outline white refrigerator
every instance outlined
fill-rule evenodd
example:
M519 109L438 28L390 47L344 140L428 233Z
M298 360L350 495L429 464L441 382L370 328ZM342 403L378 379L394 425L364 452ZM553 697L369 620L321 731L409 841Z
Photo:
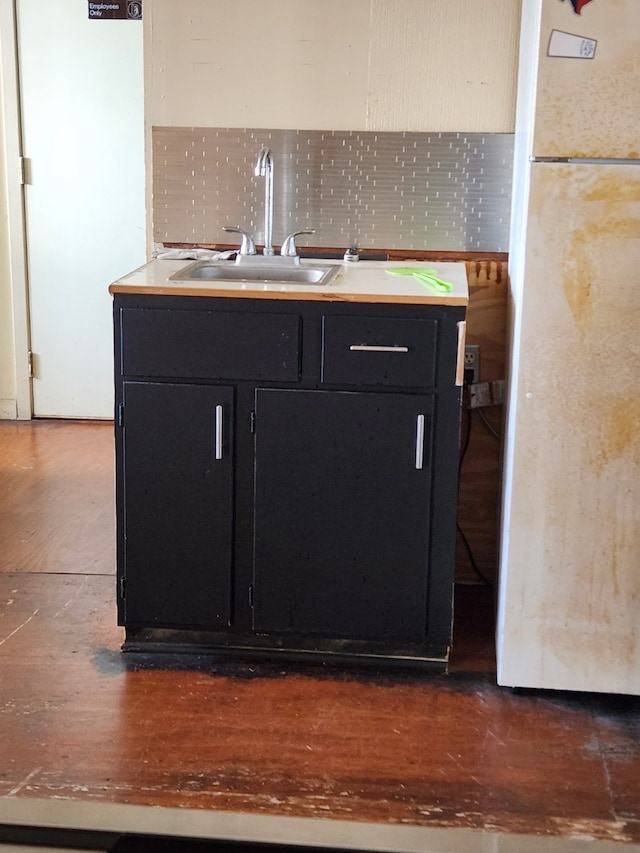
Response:
M497 637L498 684L509 686L640 695L640 1L632 0L523 0L511 237L509 261L511 293L509 394L507 409Z

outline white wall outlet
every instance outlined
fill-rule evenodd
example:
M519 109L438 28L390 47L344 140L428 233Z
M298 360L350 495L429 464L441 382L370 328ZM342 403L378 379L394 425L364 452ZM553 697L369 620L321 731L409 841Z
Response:
M464 380L466 385L477 384L480 380L480 345L466 344L465 349Z

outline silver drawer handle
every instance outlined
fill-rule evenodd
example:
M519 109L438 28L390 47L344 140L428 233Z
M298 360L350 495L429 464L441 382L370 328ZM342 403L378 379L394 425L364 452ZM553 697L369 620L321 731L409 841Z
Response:
M215 412L215 460L223 460L223 405L216 405Z
M415 459L415 466L416 470L423 470L424 454L424 443L425 421L425 416L422 414L418 414L416 422L416 436Z
M403 346L389 346L367 345L350 345L350 351L375 352L387 352L408 353L410 348Z

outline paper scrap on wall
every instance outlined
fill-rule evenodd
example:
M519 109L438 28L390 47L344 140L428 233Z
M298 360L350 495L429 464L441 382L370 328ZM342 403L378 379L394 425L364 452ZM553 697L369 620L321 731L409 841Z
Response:
M582 10L591 0L570 0L576 14L580 15Z

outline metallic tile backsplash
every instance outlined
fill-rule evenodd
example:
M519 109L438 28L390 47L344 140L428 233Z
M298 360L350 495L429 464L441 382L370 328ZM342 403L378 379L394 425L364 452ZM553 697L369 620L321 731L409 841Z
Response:
M239 226L253 234L257 244L264 243L264 178L254 177L254 166L260 146L269 145L275 158L273 240L276 246L293 230L316 228L314 236L298 238L299 246L340 247L355 245L368 248L507 252L508 241L513 143L512 134L314 131L155 127L153 131L153 206L154 240L159 243L228 243L234 240L221 229L223 225Z

